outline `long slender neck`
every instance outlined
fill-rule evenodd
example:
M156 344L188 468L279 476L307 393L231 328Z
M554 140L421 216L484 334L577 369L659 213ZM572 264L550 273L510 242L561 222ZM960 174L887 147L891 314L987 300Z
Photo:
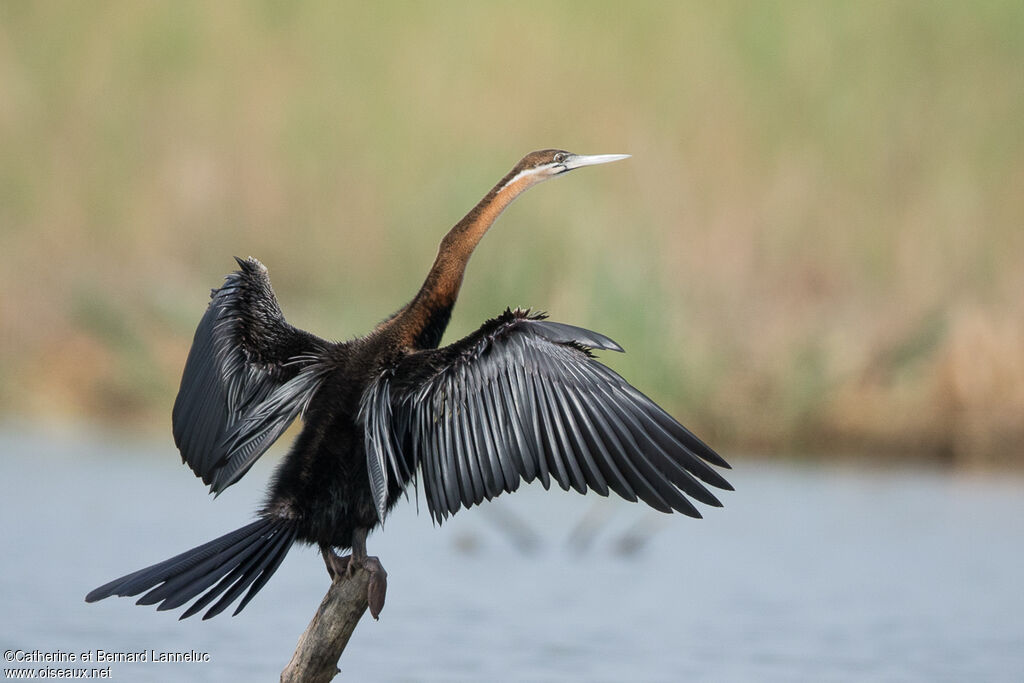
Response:
M536 177L513 170L504 178L446 234L441 243L434 263L418 293L391 321L402 329L402 343L417 348L437 348L449 320L451 312L459 293L467 264L475 248L502 211L521 193L537 182Z

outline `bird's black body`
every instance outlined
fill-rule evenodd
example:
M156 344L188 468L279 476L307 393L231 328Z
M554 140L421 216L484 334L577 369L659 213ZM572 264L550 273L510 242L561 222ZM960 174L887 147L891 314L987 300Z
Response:
M272 514L284 511L297 518L298 539L311 543L338 548L352 548L354 529L372 529L380 523L368 483L367 462L362 428L357 419L362 394L388 356L386 339L381 335L372 335L339 346L334 350L331 369L303 417L304 428L276 472L266 507ZM389 490L388 507L393 506L405 488L396 482Z
M529 186L575 167L615 160L620 156L581 157L554 149L529 154L445 237L434 264L417 296L367 335L344 343L328 342L286 323L263 265L250 257L211 296L211 303L197 328L173 412L174 437L184 460L217 494L238 480L300 414L305 425L277 470L258 520L220 538L94 589L86 600L145 593L138 602L169 610L199 596L182 616L189 616L212 604L204 618L215 615L244 593L236 614L270 578L294 541L319 545L332 575L357 563L384 574L375 558L366 558L366 533L378 527L414 478L422 480L428 508L437 521L534 480L607 495L609 491L662 511L701 516L687 496L710 505L721 505L703 484L731 488L710 464L729 465L667 413L596 359L593 350L622 351L615 342L600 334L518 310L508 310L463 339L440 348L471 252L505 206ZM383 604L384 584L371 582L370 608L375 617ZM352 548L352 560L335 556L334 549Z

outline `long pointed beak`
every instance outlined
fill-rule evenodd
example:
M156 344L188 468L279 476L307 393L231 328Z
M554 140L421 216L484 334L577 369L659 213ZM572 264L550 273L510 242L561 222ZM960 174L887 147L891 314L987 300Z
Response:
M608 163L628 158L632 155L626 154L605 154L603 155L572 155L562 164L566 171L586 166Z

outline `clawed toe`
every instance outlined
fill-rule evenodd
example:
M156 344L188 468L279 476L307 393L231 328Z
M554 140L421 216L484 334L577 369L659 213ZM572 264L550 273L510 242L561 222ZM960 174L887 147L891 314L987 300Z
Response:
M339 556L331 547L323 546L321 548L325 564L332 581L352 578L358 569L364 569L370 574L367 591L368 606L371 616L377 621L385 603L387 586L387 574L377 557L365 555L361 558L355 558L351 555Z
M350 577L353 566L356 563L351 562L351 555L340 556L331 548L322 546L321 549L327 571L332 581L336 581L339 576Z
M367 596L369 609L372 617L377 620L385 602L387 586L387 574L377 557L366 557L363 561L362 565L370 574Z

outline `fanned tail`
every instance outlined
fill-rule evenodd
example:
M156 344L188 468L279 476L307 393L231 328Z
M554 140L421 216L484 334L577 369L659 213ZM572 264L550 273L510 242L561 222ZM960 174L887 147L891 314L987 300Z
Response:
M207 591L181 615L181 619L194 615L216 599L220 598L202 617L207 620L223 611L248 588L247 592L234 612L236 616L265 584L277 569L295 540L296 530L292 522L285 519L260 519L225 535L164 561L116 579L93 590L85 598L86 602L93 602L112 596L134 596L147 591L136 603L145 605L158 604L157 610L167 610L179 607L200 594Z

